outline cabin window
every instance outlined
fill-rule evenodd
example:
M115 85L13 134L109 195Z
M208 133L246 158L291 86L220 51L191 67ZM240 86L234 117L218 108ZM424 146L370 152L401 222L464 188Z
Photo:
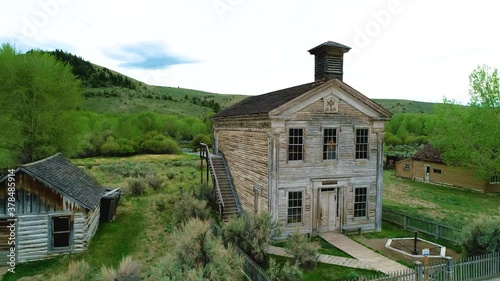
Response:
M303 160L303 154L304 134L304 130L302 129L292 128L290 129L289 130L289 134L288 155L288 160L291 161Z
M53 250L57 250L69 248L71 244L71 227L72 223L71 220L71 216L53 216L52 219L52 241L51 245Z
M441 174L442 173L441 169L439 169L433 168L433 173L437 174Z
M356 145L355 158L358 159L368 159L368 136L369 130L365 128L366 129L356 129Z
M493 175L495 176L491 176L490 179L490 184L500 184L500 175Z
M330 129L324 129L323 142L323 160L330 160L337 159L337 130L333 128L328 128Z
M367 190L366 186L361 188L355 188L354 212L354 218L361 217L366 217L367 215Z
M292 223L301 223L302 221L303 192L301 191L297 191L299 192L289 192L288 195L288 202L287 219L287 223L291 224Z
M410 171L410 164L406 163L404 165L404 170L406 171Z

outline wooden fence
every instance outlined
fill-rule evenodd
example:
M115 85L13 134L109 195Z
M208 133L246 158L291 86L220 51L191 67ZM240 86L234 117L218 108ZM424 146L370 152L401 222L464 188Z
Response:
M383 220L400 226L405 229L415 230L435 237L436 239L440 239L455 243L459 243L463 233L462 230L448 226L414 217L394 211L384 207L383 212L382 218Z
M427 266L423 266L421 262L415 262L415 268L402 271L395 272L388 274L381 273L373 276L357 278L352 280L379 281L426 281L430 280L437 281L459 281L478 280L500 276L500 253L462 259L458 261L454 261L450 258L446 262L438 261L433 261Z

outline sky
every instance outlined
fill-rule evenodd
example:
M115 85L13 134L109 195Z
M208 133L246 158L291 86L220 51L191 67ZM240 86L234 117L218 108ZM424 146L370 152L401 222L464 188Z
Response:
M60 49L77 55L91 62L117 71L148 84L195 89L224 94L256 95L314 81L314 57L306 51L326 41L338 42L353 48L344 56L344 81L370 98L404 99L428 102L441 102L445 96L465 105L469 100L469 74L480 65L486 64L493 68L500 68L500 15L500 2L489 0L440 1L420 0L267 0L147 0L135 1L101 0L0 0L0 42L13 44L20 52L35 49L49 50Z

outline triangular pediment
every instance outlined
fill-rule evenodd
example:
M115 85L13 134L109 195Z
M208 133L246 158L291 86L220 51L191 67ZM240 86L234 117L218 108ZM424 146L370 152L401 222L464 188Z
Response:
M346 84L339 80L335 79L325 83L319 87L309 91L286 103L276 108L269 112L269 117L280 117L285 118L290 117L308 107L314 107L311 114L329 114L333 115L338 114L344 115L347 114L338 108L340 104L347 105L363 114L369 118L382 120L390 118L391 113L386 110L368 98Z

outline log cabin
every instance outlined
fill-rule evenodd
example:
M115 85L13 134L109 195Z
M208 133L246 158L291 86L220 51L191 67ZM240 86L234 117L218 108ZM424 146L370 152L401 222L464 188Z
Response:
M431 145L427 144L417 151L413 157L396 162L396 176L400 178L408 179L441 185L451 186L469 189L487 193L500 193L500 176L491 176L489 181L476 178L473 170L463 167L459 167L446 164L442 158L440 151Z
M328 40L308 52L315 56L315 81L257 96L252 96L212 116L214 155L223 155L238 204L244 212L269 211L273 220L281 222L283 236L295 231L312 235L330 231L381 231L384 122L390 120L391 113L343 81L343 67L344 55L351 48Z
M89 175L58 153L52 156L32 163L22 165L13 172L0 178L0 259L5 259L12 246L8 244L8 238L12 236L8 227L15 219L15 248L16 262L20 263L48 258L65 253L75 253L84 251L88 246L98 227L100 214L100 202L104 189ZM9 177L15 179L15 190L12 194L8 188Z

